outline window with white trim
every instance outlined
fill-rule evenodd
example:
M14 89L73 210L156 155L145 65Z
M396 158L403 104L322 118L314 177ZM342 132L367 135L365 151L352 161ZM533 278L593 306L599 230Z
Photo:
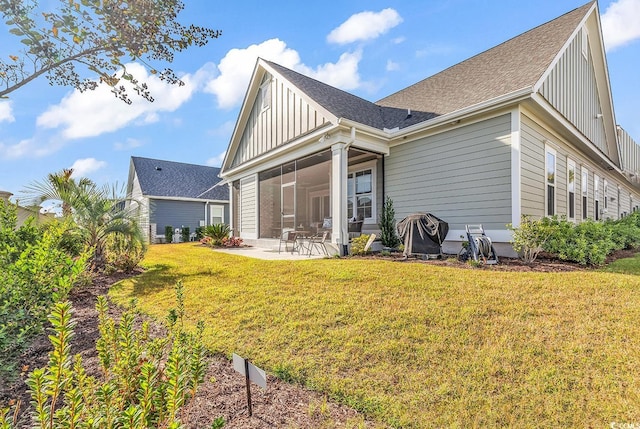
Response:
M376 186L375 179L375 163L368 163L366 169L361 165L354 166L348 174L347 191L347 215L349 219L355 218L360 216L366 221L376 221L375 206L375 190Z
M595 211L594 217L595 221L600 220L600 179L598 175L594 174L594 213Z
M211 205L210 208L210 215L211 225L222 224L224 223L224 208L223 206Z
M546 191L546 216L552 216L556 214L556 156L556 152L553 148L546 146L545 150L546 154L545 159L545 167L546 175L545 173Z
M260 96L261 110L263 111L269 109L271 106L271 80L267 80L260 88Z
M588 172L587 168L583 166L581 172L582 178L581 182L582 198L582 218L583 220L587 219L588 215Z
M567 204L568 212L568 219L573 220L575 219L575 198L576 176L576 166L574 161L567 159L567 188L568 194L567 196L568 200Z
M603 206L605 213L608 212L608 183L606 179L604 179L603 182Z

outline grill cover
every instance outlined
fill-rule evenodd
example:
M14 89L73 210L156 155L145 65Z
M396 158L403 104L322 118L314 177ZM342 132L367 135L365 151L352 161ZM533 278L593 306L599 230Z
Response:
M397 229L399 234L403 241L405 256L418 255L426 255L441 254L441 246L447 235L449 228L447 223L430 213L423 214L418 213L409 215L397 224Z

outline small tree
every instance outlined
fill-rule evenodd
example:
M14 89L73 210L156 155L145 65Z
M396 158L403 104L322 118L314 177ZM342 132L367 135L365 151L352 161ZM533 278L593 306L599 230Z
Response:
M520 227L513 227L512 223L506 226L513 231L513 239L512 244L514 249L525 263L530 263L534 262L538 255L543 249L543 247L551 235L553 230L545 219L532 220L528 215L522 215Z
M395 216L395 212L392 199L388 196L387 196L381 212L379 226L381 230L381 240L384 247L395 248L401 243L396 233Z

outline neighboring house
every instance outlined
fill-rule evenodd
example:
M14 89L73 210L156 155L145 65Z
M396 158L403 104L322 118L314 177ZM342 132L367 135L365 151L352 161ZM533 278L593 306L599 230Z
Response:
M263 59L258 59L222 168L221 177L231 184L232 226L246 239L274 239L286 227L316 228L331 216L332 242L341 253L348 239L347 220L359 214L365 218L363 232L378 231L377 221L386 195L393 200L397 221L410 214L430 212L449 223L445 252L457 250L466 224L482 224L502 255L512 253L508 224L519 225L521 216L560 215L578 223L585 219L619 218L640 206L640 149L627 133L616 124L597 2L594 1L374 103L360 98Z
M229 187L220 183L219 168L138 157L131 157L127 191L131 204L137 204L140 210L140 225L148 242L158 242L164 240L165 226L170 226L174 229L188 227L193 234L197 227L220 223L229 223Z
M13 194L7 191L0 190L0 199L6 202L16 206L17 224L18 227L22 226L28 218L33 217L36 223L48 222L54 218L54 213L40 213L39 207L36 209L23 207L16 203L11 202L10 198Z

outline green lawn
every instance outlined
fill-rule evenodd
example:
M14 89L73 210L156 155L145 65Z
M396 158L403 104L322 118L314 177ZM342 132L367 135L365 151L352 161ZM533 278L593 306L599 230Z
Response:
M172 286L181 278L185 287L187 314L206 321L205 342L211 350L230 356L232 352L251 358L257 365L282 378L298 381L362 411L377 421L397 427L608 427L613 422L640 423L640 275L640 259L620 262L606 270L626 272L514 273L384 261L337 259L298 261L263 261L224 254L191 243L151 246L143 264L148 270L139 277L122 282L109 293L119 303L136 296L143 311L161 318L174 303Z

